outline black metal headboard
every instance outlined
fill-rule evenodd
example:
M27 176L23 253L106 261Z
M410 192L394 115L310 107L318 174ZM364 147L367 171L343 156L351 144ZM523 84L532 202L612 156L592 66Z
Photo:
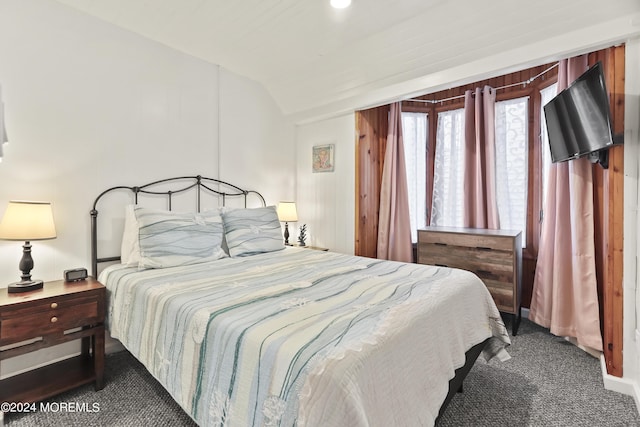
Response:
M244 198L244 207L247 207L247 198L251 195L258 197L263 206L266 206L265 200L261 194L255 191L242 189L229 183L216 179L204 177L198 175L169 178L156 181L140 186L118 186L107 189L97 196L90 211L91 219L91 264L93 277L97 277L99 263L111 262L120 260L120 256L104 257L98 257L97 238L97 220L98 214L97 205L101 198L110 192L121 191L130 192L134 198L134 204L138 204L138 199L140 194L166 197L168 204L168 210L172 210L173 195L191 191L195 192L195 206L196 212L200 212L202 195L208 195L218 198L222 206L226 205L227 198Z

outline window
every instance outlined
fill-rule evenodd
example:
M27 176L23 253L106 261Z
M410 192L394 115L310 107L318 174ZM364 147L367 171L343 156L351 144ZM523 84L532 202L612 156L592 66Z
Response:
M463 206L463 188L464 172L462 167L464 150L464 109L458 109L438 113L436 147L434 163L433 196L431 218L431 225L438 226L447 226L462 227L464 223Z
M402 113L403 133L403 140L407 177L409 203L412 240L413 244L417 242L417 230L426 226L426 178L427 136L427 114L423 113Z
M542 208L544 211L544 204L546 201L546 196L548 188L548 175L552 163L550 149L544 112L544 106L557 94L557 83L554 84L540 91L541 99L541 109L540 113L541 121L541 133L540 137L541 147L540 146L542 162Z
M526 247L526 230L528 171L528 97L496 102L495 112L496 150L496 192L501 229L522 230L523 247ZM463 167L464 143L464 108L438 113L438 119L435 158L431 225L460 227L464 226L463 195L464 172Z
M496 102L495 108L496 194L501 229L522 230L522 246L526 247L527 190L528 186L528 110L529 98L525 97Z

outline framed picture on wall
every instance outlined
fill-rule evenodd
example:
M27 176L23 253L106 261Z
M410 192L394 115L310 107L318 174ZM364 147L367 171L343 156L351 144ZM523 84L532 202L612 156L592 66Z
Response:
M312 158L313 172L334 172L334 144L327 144L323 145L313 146L312 151Z

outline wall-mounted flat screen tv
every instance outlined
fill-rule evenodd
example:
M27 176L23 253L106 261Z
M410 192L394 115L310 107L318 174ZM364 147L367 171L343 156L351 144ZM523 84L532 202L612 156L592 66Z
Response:
M552 161L560 162L577 158L610 148L614 144L610 116L609 101L601 64L599 61L549 102L544 107Z

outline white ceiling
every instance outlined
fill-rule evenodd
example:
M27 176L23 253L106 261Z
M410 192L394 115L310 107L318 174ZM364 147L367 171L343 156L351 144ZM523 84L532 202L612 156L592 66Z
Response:
M285 114L299 117L325 111L364 107L387 98L422 91L469 76L469 64L476 64L479 72L489 72L528 61L541 61L543 56L595 45L620 41L640 32L640 0L634 0L353 0L351 7L344 10L333 10L326 0L56 0L106 21L260 82L270 92ZM509 53L509 59L499 58Z

